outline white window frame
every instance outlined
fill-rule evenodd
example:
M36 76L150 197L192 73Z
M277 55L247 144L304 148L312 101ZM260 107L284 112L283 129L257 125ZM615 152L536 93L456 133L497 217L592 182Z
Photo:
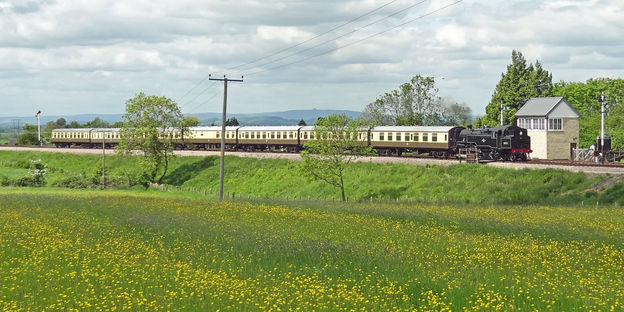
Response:
M549 118L548 121L548 130L551 131L563 131L563 123L562 118Z

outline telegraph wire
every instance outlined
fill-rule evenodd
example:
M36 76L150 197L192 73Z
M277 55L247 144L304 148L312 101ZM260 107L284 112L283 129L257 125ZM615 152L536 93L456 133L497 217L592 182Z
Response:
M463 2L463 0L459 0L414 18L390 28L344 45L295 61L260 70L246 74L246 76L255 75L261 73L296 64L342 49L346 48L372 38L404 26L408 24L436 13ZM398 14L425 2L427 0L424 0L408 7L379 20L366 25L348 33L337 37L329 41L331 41L340 38L386 19ZM186 104L190 104L210 89L214 85L210 85L198 94L189 102ZM197 88L203 82L208 79L208 75L206 77L185 94L183 97L189 94L193 90ZM210 97L206 102L214 98L220 92L217 92ZM311 49L309 48L296 53L300 53ZM316 45L313 47L317 47L327 42ZM194 107L192 110L198 108L201 104ZM274 62L270 62L262 65L270 64ZM343 25L349 24L348 22Z
M325 51L300 60L264 69L254 72L245 74L247 77L268 71L296 64L339 50L356 44L401 27L418 20L434 14L441 11L458 4L464 0L459 0L457 1L427 13L385 30L371 35L336 48L330 49Z
M399 0L394 0L387 3L353 19L347 22L330 29L320 34L289 47L276 51L270 54L237 66L227 69L227 71L233 70L242 67L255 63L264 59L270 58L274 56L290 50L316 39L334 31L352 23L381 9Z
M191 109L188 111L192 111L200 107L201 105L206 103L213 99L216 95L220 94L220 90L216 90L207 100L201 101ZM213 85L215 84L211 84L199 93L190 101L185 104L185 105L189 105L196 100L202 95L215 86Z
M326 44L354 33L359 31L365 28L373 25L388 19L396 15L400 14L421 4L429 0L423 0L398 11L387 16L372 22L363 26L350 31L346 33L312 46L273 60L259 65L259 67L265 66L291 57L313 49ZM241 70L234 72L236 74L242 72Z
M337 26L314 37L303 41L297 44L269 54L252 61L227 69L226 71L228 71L249 65L257 62L264 59L270 58L274 56L295 48L304 44L327 34L341 28L375 12L380 10L385 7L399 0L393 0L378 7L347 22ZM200 85L206 81L209 78L207 74L203 79L196 84L189 90L176 100L177 103L187 96L193 91Z

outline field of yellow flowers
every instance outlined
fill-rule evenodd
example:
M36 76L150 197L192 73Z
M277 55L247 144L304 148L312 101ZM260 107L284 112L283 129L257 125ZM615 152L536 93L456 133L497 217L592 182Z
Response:
M118 310L145 311L190 310L200 311L279 310L362 310L369 311L400 310L437 311L624 311L624 214L621 208L485 207L383 206L334 204L307 206L286 206L176 198L157 194L110 191L73 191L13 189L0 189L0 311L114 311Z

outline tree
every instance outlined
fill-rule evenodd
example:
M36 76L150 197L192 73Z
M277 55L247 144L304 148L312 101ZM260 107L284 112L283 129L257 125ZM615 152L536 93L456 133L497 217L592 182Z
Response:
M612 136L612 147L624 147L624 79L599 78L587 80L585 83L579 82L559 82L554 85L553 93L557 96L565 97L569 103L575 107L581 116L579 121L580 125L580 129L579 146L586 147L596 143L596 139L600 134L601 118L600 114L601 104L598 100L602 92L605 92L607 104L605 122L605 132Z
M476 126L488 125L492 126L500 124L500 108L501 100L504 101L503 122L506 124L512 124L516 121L514 115L531 97L537 97L552 96L553 87L552 82L552 75L542 68L538 60L534 65L527 66L526 61L521 52L514 50L512 52L512 63L507 66L507 72L501 74L501 79L497 85L490 102L486 107L486 115L476 122Z
M84 127L87 128L109 128L110 126L110 124L99 117L95 117L94 120L91 121L84 124Z
M64 128L66 125L66 121L65 119L61 117L62 118L57 119L56 124L58 127L59 128Z
M38 139L38 129L36 125L33 125L27 124L23 126L24 133L21 134L18 138L18 144L21 145L37 145L39 144Z
M402 84L397 90L393 90L384 94L371 103L367 105L363 113L364 117L366 123L374 125L384 125L388 124L399 125L434 125L440 122L443 109L439 105L438 90L435 86L435 79L432 77L425 77L420 75L416 75L407 83Z
M200 125L200 121L199 118L192 116L186 116L183 118L182 125L185 127L193 127L198 126Z
M373 154L372 148L367 144L365 136L360 138L360 135L366 131L360 128L361 122L350 118L343 114L334 114L326 117L318 119L314 126L315 134L315 140L310 140L304 145L305 149L301 154L303 161L300 165L301 171L312 180L320 180L340 189L342 200L346 202L345 185L345 172L347 165L353 161L359 156Z
M167 172L169 162L173 155L174 145L178 143L180 134L184 130L182 124L183 116L177 104L172 100L163 96L159 97L154 95L148 96L141 92L126 102L126 111L123 125L120 130L121 136L118 152L126 155L131 154L135 151L141 152L143 157L140 157L140 164L147 182L154 182L161 183Z
M298 124L298 126L307 126L307 124L304 119L301 119Z
M82 125L76 121L72 121L67 127L68 128L80 128L84 126Z
M240 125L238 120L234 117L230 117L232 118L227 119L225 123L226 126L238 126Z

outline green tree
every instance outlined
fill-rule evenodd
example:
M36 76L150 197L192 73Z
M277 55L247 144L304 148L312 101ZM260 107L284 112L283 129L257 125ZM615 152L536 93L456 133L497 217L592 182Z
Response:
M22 127L24 128L21 128L25 131L19 136L18 140L18 144L21 145L38 145L38 132L37 125L33 125L27 124Z
M235 118L237 117L232 117L228 119L227 119L225 123L226 126L240 126L239 121Z
M600 134L601 117L600 112L601 104L599 98L602 92L605 92L607 104L605 122L605 132L612 136L612 147L624 147L624 79L600 78L595 79L590 79L585 82L559 82L554 85L553 93L557 96L565 97L580 113L580 131L579 144L584 148L596 143L596 139Z
M367 105L363 113L363 118L366 123L372 125L435 125L440 123L442 119L444 108L440 106L440 101L438 95L438 89L435 85L435 78L416 75L408 82L401 85L398 89L390 91L379 97L373 102Z
M170 159L174 156L173 151L175 144L179 143L179 134L184 131L182 124L183 116L177 104L172 100L163 96L148 96L141 92L126 102L126 112L124 116L124 122L121 128L121 141L118 147L118 153L127 155L139 150L144 157L140 157L140 164L147 181L161 183L167 172Z
M109 128L110 126L110 124L99 117L95 117L94 120L91 121L84 124L84 127L87 128Z
M486 115L476 121L475 126L491 125L492 126L500 124L500 104L502 99L506 108L503 112L503 122L506 124L513 124L515 120L514 114L532 97L545 97L553 95L552 75L548 71L544 70L538 61L527 66L527 62L521 52L514 50L512 52L512 63L507 66L507 72L501 74L501 79L497 85L490 102L486 107Z
M182 125L185 127L193 127L198 126L200 125L200 121L199 118L192 116L186 116L183 118Z
M304 119L301 119L298 124L298 126L307 126L307 124Z
M56 123L59 128L64 128L66 125L66 121L65 119L61 117L62 118L57 119Z
M350 118L343 114L334 114L326 117L318 119L314 126L315 134L315 140L308 141L305 145L305 150L300 153L304 161L300 164L300 169L303 174L314 180L319 180L340 189L342 200L346 202L345 185L345 173L347 165L353 161L359 156L373 154L372 148L367 144L365 136L359 137L366 132L360 128L361 122Z
M84 126L82 125L76 121L72 121L68 126L68 128L81 128Z

